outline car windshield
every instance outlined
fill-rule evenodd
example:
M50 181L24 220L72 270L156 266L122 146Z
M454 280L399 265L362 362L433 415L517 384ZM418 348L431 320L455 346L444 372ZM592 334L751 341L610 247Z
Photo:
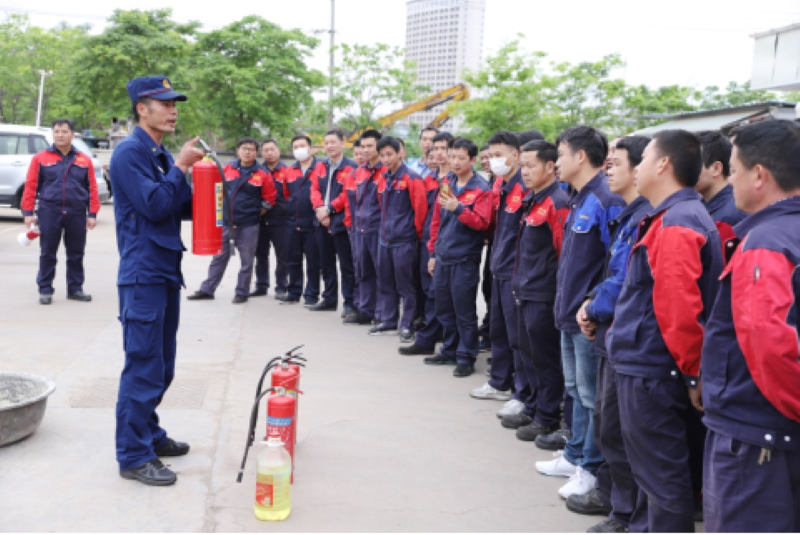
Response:
M73 140L73 146L79 151L93 157L93 152L89 147L82 139L75 137Z

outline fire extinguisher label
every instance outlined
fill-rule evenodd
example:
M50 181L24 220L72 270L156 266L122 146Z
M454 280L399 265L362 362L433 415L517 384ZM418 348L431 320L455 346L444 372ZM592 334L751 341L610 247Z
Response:
M223 227L223 187L222 182L215 184L216 202L216 227Z
M271 507L274 502L274 480L272 475L257 474L256 499L257 504L266 507Z
M280 427L290 426L292 422L292 417L286 418L282 418L268 417L267 419L268 425Z

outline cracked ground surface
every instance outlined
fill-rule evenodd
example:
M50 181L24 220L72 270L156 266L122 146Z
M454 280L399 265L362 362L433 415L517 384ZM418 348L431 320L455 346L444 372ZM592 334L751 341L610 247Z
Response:
M0 449L0 531L182 532L337 531L514 531L581 532L601 519L570 514L555 492L566 480L537 475L533 463L552 456L514 438L513 431L502 429L494 413L502 403L470 399L468 391L484 382L482 354L478 374L464 380L451 377L452 367L424 367L420 358L397 355L397 337L367 337L365 327L343 327L338 313L308 311L298 306L282 307L269 295L239 306L230 304L239 263L234 257L215 301L193 303L183 300L176 383L207 384L200 406L182 405L179 398L159 414L172 437L192 444L189 456L164 460L180 474L174 487L152 488L119 478L114 455L114 399L95 393L92 408L80 408L98 381L118 377L123 364L115 282L117 258L111 205L104 205L97 229L88 235L85 291L94 295L92 304L65 301L63 249L59 259L54 305L38 306L35 281L39 250L15 244L22 220L0 216L0 370L32 372L57 382L40 429L26 440ZM292 514L284 523L260 523L252 514L257 446L250 453L243 483L236 483L254 391L260 372L268 359L302 343L309 363L301 382L300 418ZM206 274L209 258L185 255L184 269L188 290L194 292ZM191 243L191 226L184 226L184 242ZM259 429L265 428L262 408Z

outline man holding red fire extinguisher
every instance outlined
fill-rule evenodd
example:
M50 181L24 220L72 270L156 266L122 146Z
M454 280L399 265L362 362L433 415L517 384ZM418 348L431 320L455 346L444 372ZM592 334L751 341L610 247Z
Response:
M180 235L182 216L191 217L192 190L185 178L188 169L203 158L204 152L193 147L200 138L193 138L183 145L176 160L162 144L164 135L175 131L177 119L176 101L186 101L187 97L173 90L170 80L163 76L147 76L129 80L127 87L137 128L117 146L111 161L110 174L113 185L117 240L120 259L118 274L119 309L123 332L125 363L121 376L116 413L116 452L121 477L156 486L172 485L178 478L158 457L186 455L190 445L171 439L160 425L156 410L174 377L177 333L180 311L180 290L184 283L181 271L181 261L184 248Z
M222 240L223 252L212 259L207 278L193 295L188 296L188 300L213 300L215 292L222 280L231 255L230 244L232 231L235 245L240 254L241 264L233 304L247 303L259 238L259 218L269 211L276 203L276 190L271 176L256 160L258 152L258 141L250 136L239 140L237 144L238 159L226 165L224 171L227 184L228 207L223 216L225 221Z

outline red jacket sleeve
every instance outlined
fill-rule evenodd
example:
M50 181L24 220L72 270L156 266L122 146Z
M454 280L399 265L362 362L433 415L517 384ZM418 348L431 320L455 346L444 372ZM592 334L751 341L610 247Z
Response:
M687 376L695 377L699 375L701 353L704 334L704 329L699 320L704 306L698 282L703 273L700 250L707 242L706 236L686 227L678 226L666 226L657 230L658 236L649 249L650 262L654 283L652 298L655 315L665 343L682 373Z
M347 173L344 180L344 186L337 197L331 199L331 205L336 212L340 212L345 209L345 206L347 202L347 184L349 183L351 176L355 176L355 169L351 172ZM346 218L348 217L346 214Z
M434 207L434 211L432 217L430 231L430 238L428 244L428 250L431 255L435 255L435 245L438 237L438 233L440 225L441 219L440 217L441 209L438 196L437 196Z
M425 184L421 179L410 179L408 190L412 207L415 213L414 221L417 232L418 238L422 237L423 231L428 209Z
M262 189L262 199L269 203L273 208L276 204L277 196L277 192L275 187L274 180L271 173L266 172L263 180Z
M96 218L101 206L97 186L97 179L95 175L95 171L91 159L89 159L88 170L88 180L90 192L89 218Z
M718 221L714 223L717 228L720 235L722 247L722 253L723 265L727 264L727 256L725 249L727 242L737 237L730 224L720 221Z
M781 253L764 249L754 249L737 252L734 256L731 287L733 316L738 341L753 379L762 394L783 416L800 423L800 373L797 325L792 325L793 318L790 311L795 302L792 280L796 266Z
M312 206L315 210L324 204L319 182L320 178L315 169L311 174L309 178L311 182L310 191L310 197Z
M493 207L493 197L490 191L485 191L480 193L473 203L471 208L461 205L458 209L458 220L465 225L477 231L484 231L488 229L491 222Z
M565 224L569 216L570 208L555 209L553 206L550 213L550 220L549 222L552 234L554 247L557 253L559 260L562 250Z
M33 211L35 206L40 170L39 154L33 156L27 174L25 183L21 209L25 215L33 215Z

